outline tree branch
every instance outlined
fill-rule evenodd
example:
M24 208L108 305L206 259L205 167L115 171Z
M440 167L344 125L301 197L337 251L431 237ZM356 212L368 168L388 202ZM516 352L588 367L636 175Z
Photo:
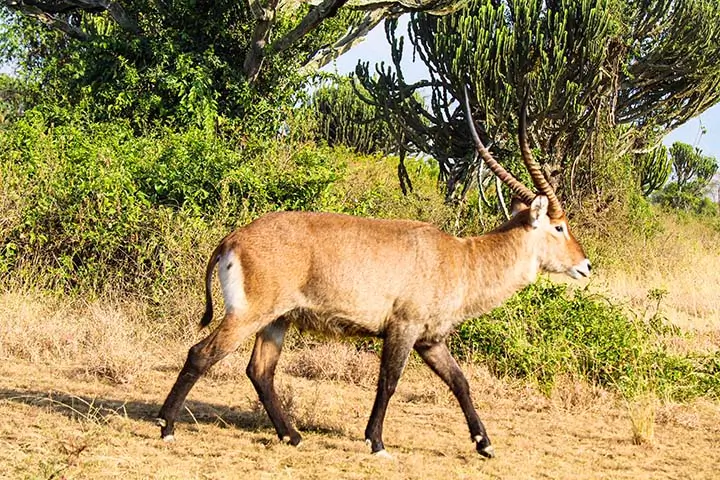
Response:
M247 81L251 83L256 80L264 59L264 49L275 19L278 0L270 0L266 9L260 5L259 0L250 0L250 9L257 21L253 34L252 39L249 45L243 65L243 70L246 77Z
M61 31L71 37L81 40L85 40L89 37L77 27L70 24L65 20L58 17L58 15L64 15L80 11L91 13L100 13L106 10L120 27L136 35L139 31L137 24L125 11L119 3L106 0L80 0L42 1L5 0L5 5L9 8L20 12L28 16L36 18L43 23Z
M391 18L393 14L390 7L385 7L367 12L361 23L356 25L343 37L331 46L320 50L313 55L309 59L302 68L301 72L306 73L319 69L326 65L360 43L363 42L367 34L385 18Z
M35 18L44 24L50 27L61 31L72 38L83 41L87 40L88 36L79 28L70 24L65 20L58 17L50 13L47 13L36 7L30 5L18 4L11 7L27 16Z
M295 28L279 39L274 42L268 49L268 54L272 54L279 53L289 48L296 42L318 26L327 18L333 17L337 14L337 10L343 6L348 0L324 0L322 3L311 9L308 13Z

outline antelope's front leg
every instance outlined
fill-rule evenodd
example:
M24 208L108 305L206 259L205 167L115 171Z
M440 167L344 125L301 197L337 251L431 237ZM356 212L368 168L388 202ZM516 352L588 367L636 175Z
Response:
M400 377L406 365L409 355L417 336L397 328L392 328L386 333L381 358L381 362L376 397L365 433L366 442L370 445L372 454L383 457L392 458L386 451L382 438L383 423L389 400L394 393Z
M464 414L470 431L471 439L475 442L477 452L484 457L493 458L495 453L485 429L474 407L470 394L469 385L463 373L450 353L445 342L424 343L422 342L415 345L415 349L428 366L448 385L458 401Z

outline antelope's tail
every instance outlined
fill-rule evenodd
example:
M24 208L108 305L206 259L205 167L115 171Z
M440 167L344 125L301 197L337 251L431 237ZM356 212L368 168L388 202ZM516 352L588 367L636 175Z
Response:
M223 246L223 242L221 242L211 255L206 268L205 279L205 311L200 322L201 327L207 327L212 320L213 316L212 293L212 277L215 267L219 261L221 248Z

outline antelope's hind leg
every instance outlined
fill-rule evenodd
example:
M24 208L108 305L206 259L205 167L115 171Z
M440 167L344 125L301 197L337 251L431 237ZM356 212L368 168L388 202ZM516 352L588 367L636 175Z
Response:
M188 394L198 379L213 365L238 348L243 340L257 331L273 319L248 321L249 315L239 316L229 311L214 331L204 339L189 349L186 361L177 379L159 412L156 420L161 429L161 436L164 441L174 441L174 424Z
M285 442L297 446L301 441L301 436L293 427L282 409L274 387L274 380L275 370L280 356L285 335L290 322L284 317L280 317L257 333L254 347L250 361L247 367L246 372L252 383L280 439Z
M473 405L467 380L463 373L449 351L447 345L443 342L435 343L419 343L415 345L415 349L427 365L448 385L458 401L465 416L472 439L475 443L477 452L484 457L491 458L495 456L494 451L484 427Z

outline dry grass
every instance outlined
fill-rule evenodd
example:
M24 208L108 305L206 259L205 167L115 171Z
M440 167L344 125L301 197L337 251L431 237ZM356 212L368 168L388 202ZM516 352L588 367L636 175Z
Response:
M653 445L655 437L655 428L657 407L659 402L655 395L651 393L647 393L628 402L628 411L632 428L632 442L636 445Z
M373 389L340 382L315 381L280 374L280 394L293 399L288 406L299 425L305 441L297 449L280 443L258 403L249 381L201 380L190 395L188 408L177 427L177 443L163 443L152 420L175 377L175 372L150 370L139 373L132 388L108 382L93 382L75 375L72 365L51 370L22 360L0 364L0 445L0 470L9 478L232 478L240 475L252 478L547 478L715 478L720 458L717 403L700 401L687 405L659 406L652 448L634 444L622 400L605 400L597 410L579 405L568 409L516 383L490 377L478 366L467 371L478 409L492 437L499 457L485 462L475 454L460 409L450 396L448 401L425 403L416 399L442 383L426 368L411 363L388 410L385 427L386 446L397 459L390 463L370 456L361 436L373 401Z
M597 412L607 408L615 401L615 396L606 390L596 386L588 384L588 382L568 375L561 375L554 383L549 398L554 408L561 409L567 411L590 411Z
M77 372L85 375L99 378L120 384L131 383L138 373L151 367L154 361L153 352L158 350L155 336L148 329L142 311L137 304L125 304L109 301L96 301L89 304L77 304L37 294L5 293L0 296L0 318L6 319L0 330L0 357L22 359L41 364L72 363L78 365Z
M376 353L360 350L350 343L334 340L318 343L306 343L301 347L292 352L286 353L287 358L284 362L283 371L291 375L316 380L328 380L367 386L375 385L379 364L379 359Z
M660 219L662 231L652 238L628 238L623 242L612 242L608 255L612 258L622 259L608 269L598 269L592 282L593 288L606 292L638 309L652 308L653 302L648 302L648 295L652 290L667 291L661 303L662 312L677 325L686 330L690 330L704 334L718 331L720 323L720 254L720 232L696 220L684 220L664 214Z

